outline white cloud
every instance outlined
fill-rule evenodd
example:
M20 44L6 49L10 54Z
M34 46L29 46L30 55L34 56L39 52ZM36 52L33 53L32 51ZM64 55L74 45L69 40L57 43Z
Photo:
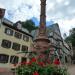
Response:
M67 1L63 4L67 6L71 3L68 1Z
M74 27L75 23L74 24L75 20L75 17L74 19L75 13L75 7L74 9L75 5L75 0L47 0L46 5L46 17L47 21L53 20L54 21L59 23L60 29L63 36L63 33L65 33L69 34L69 30ZM19 20L23 21L29 19L33 17L36 17L39 21L40 13L40 0L7 0L5 3L5 0L0 0L0 7L3 6L5 7L6 11L5 17L9 19L14 22L18 21Z
M37 17L39 20L39 14L40 16L39 12L40 14L39 10L40 12L40 0L36 1L37 0L10 0L12 1L8 0L6 0L8 1L4 3L4 0L0 0L1 3L5 6L6 12L5 17L9 19L14 22L19 21L17 20L25 21L23 20L29 19L33 17ZM31 8L31 9L30 10L30 8Z
M70 29L75 27L75 18L71 19L72 20L68 19L64 19L66 20L62 19L59 19L55 22L58 22L61 32L63 38L63 34L66 33L67 37L69 35L69 31Z
M0 8L5 8L3 4L0 3Z
M62 3L64 1L62 0L56 0L58 4L59 3Z

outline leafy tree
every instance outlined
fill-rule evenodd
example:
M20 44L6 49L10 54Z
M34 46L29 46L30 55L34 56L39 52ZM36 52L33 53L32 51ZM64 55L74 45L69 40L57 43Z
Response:
M35 24L32 20L28 20L24 22L22 22L22 26L28 30L30 32L33 30L37 29L39 27L35 26Z
M75 46L75 28L73 28L70 30L70 34L65 40L66 42L70 41L72 44L72 46Z

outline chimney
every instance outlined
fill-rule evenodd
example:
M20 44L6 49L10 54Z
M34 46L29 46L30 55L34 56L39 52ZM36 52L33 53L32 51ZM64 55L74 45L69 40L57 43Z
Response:
M5 9L4 8L0 8L0 19L2 19L3 18L5 13Z

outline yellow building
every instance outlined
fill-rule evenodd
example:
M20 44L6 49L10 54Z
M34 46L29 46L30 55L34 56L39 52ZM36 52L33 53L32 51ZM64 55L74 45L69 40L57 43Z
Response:
M32 37L27 30L22 28L20 22L20 21L14 24L8 20L2 17L0 17L0 68L13 68L14 67L13 64L18 64L23 61L27 60L27 55L29 54L22 53L18 53L24 51L29 51L30 49L30 48L32 41ZM2 13L3 9L0 9L0 15Z

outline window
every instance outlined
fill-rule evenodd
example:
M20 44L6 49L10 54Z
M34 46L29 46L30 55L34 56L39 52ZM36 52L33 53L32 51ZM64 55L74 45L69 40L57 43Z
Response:
M2 40L2 42L1 46L5 48L10 48L11 46L11 41L7 40L3 39L5 40Z
M25 60L25 63L27 59L24 57L22 57L21 60L21 62L24 62Z
M9 29L10 28L5 28L5 33L9 35L13 35L13 30Z
M9 55L1 54L0 55L0 63L8 63Z
M18 63L19 57L15 56L11 56L10 59L10 63L14 64Z
M28 47L23 45L22 44L22 49L20 50L24 51L28 51Z
M28 42L29 41L29 37L27 35L26 37L26 41Z
M53 36L53 32L51 32L50 31L49 36Z
M23 35L23 40L28 42L29 41L29 37L27 35Z
M21 33L15 32L14 36L19 39L21 39L22 35Z
M16 50L17 51L21 50L20 49L20 44L16 43L13 43L12 49Z
M26 41L26 38L24 34L23 36L23 40Z

